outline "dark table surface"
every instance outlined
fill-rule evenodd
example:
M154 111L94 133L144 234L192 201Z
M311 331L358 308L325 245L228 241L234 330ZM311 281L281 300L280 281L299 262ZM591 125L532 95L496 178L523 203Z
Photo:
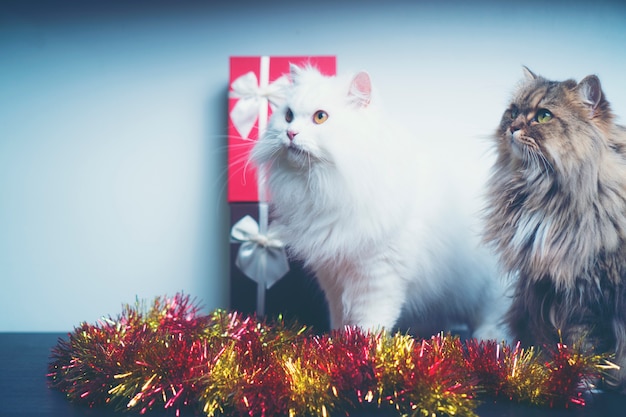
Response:
M107 416L125 416L139 415L135 413L116 412L108 408L91 408L73 404L66 400L62 393L48 388L46 376L50 352L60 337L65 338L67 334L51 333L0 333L0 417L29 416L65 417L86 416L102 417ZM614 394L598 394L588 406L565 409L548 409L509 403L494 403L490 402L481 404L476 411L480 417L585 417L626 416L626 396ZM173 416L173 412L156 409L145 414L152 417ZM381 412L368 412L366 417L383 417ZM192 410L186 410L181 416L190 416L197 415ZM366 415L362 412L357 412L352 415L358 417Z

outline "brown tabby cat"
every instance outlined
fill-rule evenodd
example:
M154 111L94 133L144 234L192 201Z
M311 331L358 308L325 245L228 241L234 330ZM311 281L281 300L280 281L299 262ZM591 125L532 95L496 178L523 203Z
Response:
M615 361L621 368L607 382L618 389L626 392L626 128L614 124L614 118L597 77L591 74L578 83L572 80L560 82L550 81L525 69L526 80L520 84L501 120L496 137L497 158L489 182L485 238L498 251L503 267L515 278L513 303L506 317L514 336L527 345L553 345L561 339L567 344L576 344L595 348L597 352L615 352Z

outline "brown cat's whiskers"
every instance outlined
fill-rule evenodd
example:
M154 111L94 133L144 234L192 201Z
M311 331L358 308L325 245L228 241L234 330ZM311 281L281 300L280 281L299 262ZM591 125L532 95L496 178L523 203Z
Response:
M528 164L534 167L538 167L540 171L545 173L554 172L554 168L534 139L526 136L515 138L520 145L518 146L522 148L522 159Z
M545 172L546 173L550 172L554 172L554 168L550 162L539 148L531 150L527 148L528 153L530 154L533 160L533 164L539 168L541 172Z

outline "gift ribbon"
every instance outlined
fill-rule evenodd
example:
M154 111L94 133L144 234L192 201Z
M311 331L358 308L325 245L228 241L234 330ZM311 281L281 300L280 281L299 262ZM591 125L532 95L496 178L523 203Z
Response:
M268 113L267 109L268 103L274 107L285 99L285 89L289 84L289 80L287 76L282 76L272 83L267 83L267 78L260 72L260 82L256 77L255 73L251 71L237 78L231 85L232 90L229 94L229 97L238 99L230 113L231 121L243 139L247 139L258 118L259 122L259 138L264 129Z
M257 170L259 205L259 224L251 216L246 216L237 222L231 230L231 236L237 241L242 242L236 258L236 265L244 274L257 283L257 315L261 316L265 315L265 292L289 271L288 259L282 242L274 237L269 230L267 195L265 180L266 176L264 170L260 166ZM267 127L268 116L268 105L275 106L285 99L286 88L290 83L288 76L282 76L272 83L269 83L269 76L270 58L263 55L260 59L259 77L258 81L254 72L249 72L237 78L231 85L232 90L229 97L238 99L230 114L231 121L241 136L247 139L258 118L258 138L262 137Z
M231 237L236 241L241 243L235 262L236 266L248 277L257 283L257 314L261 316L265 314L265 291L269 289L289 271L288 258L282 241L275 237L273 232L262 233L259 225L251 216L247 215L234 224L231 230ZM261 203L264 208L259 210L267 211L267 204Z

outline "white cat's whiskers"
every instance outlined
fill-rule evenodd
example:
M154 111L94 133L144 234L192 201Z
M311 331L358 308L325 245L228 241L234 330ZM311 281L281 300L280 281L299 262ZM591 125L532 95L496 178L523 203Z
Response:
M219 173L212 187L219 187L218 195L222 198L226 199L226 193L227 185L230 181L234 181L237 176L241 174L242 170L241 166L245 165L247 157L245 156L240 157L232 161L228 161L228 149L231 149L239 147L248 146L241 144L231 144L222 145L215 148L215 153L219 154L219 158L224 161L224 165L220 166ZM228 139L229 135L220 135L217 137Z
M312 180L311 176L312 170L312 166L311 155L309 154L307 154L307 161L308 165L307 176L307 184L306 182L307 189L311 189Z

